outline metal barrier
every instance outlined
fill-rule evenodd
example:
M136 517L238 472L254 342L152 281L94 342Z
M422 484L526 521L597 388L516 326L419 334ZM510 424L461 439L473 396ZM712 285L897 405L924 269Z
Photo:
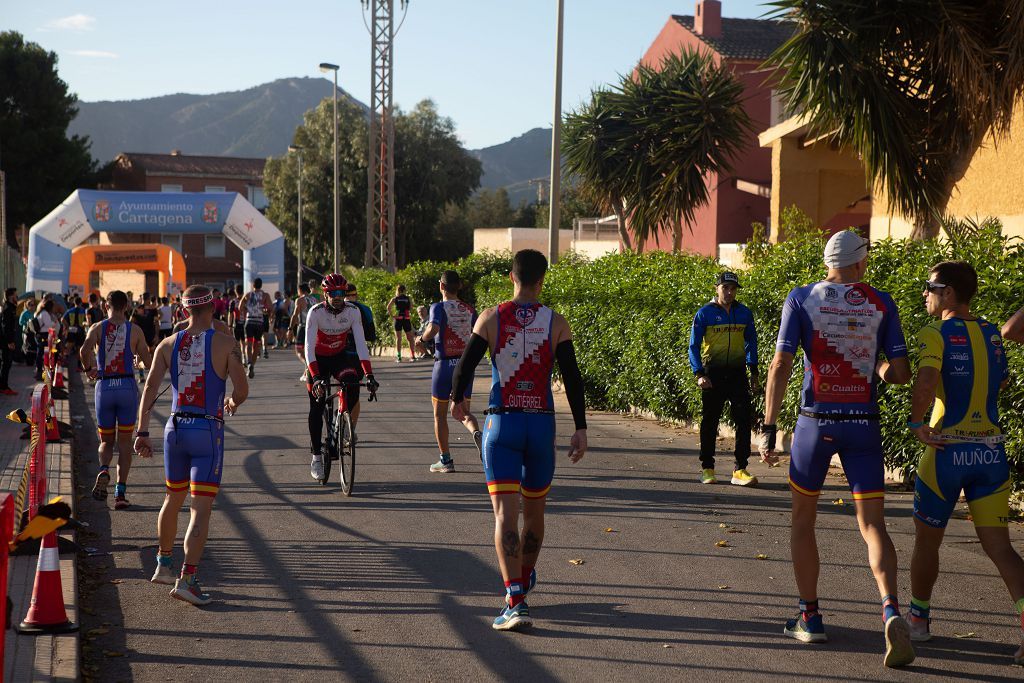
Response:
M46 499L47 492L46 469L46 460L47 426L53 418L49 387L47 382L36 386L32 396L31 417L32 424L31 431L30 459L28 465L29 478L28 497L28 521L32 520L38 512L39 507Z
M3 494L0 504L0 622L4 626L0 631L0 635L4 635L11 624L7 623L8 612L6 607L8 595L8 555L9 545L14 535L15 506L13 497L9 494ZM4 642L7 638L0 638L0 664L4 663Z

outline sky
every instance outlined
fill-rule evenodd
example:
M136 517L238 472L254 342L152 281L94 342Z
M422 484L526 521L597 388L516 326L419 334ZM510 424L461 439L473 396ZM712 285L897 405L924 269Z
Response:
M370 41L360 0L177 0L171 4L144 0L41 0L0 0L0 30L14 30L58 55L58 73L82 102L139 99L175 93L207 94L244 89L284 77L322 76L317 67L322 61L340 65L338 85L365 103L370 99ZM407 110L426 97L435 100L441 113L453 119L462 142L471 149L497 144L553 121L556 0L411 0L394 45L394 102ZM672 14L693 14L697 0L565 0L562 111L571 111L586 99L592 89L609 83L631 70ZM764 0L723 0L724 17L759 17L765 13ZM395 0L397 24L401 17L400 0Z

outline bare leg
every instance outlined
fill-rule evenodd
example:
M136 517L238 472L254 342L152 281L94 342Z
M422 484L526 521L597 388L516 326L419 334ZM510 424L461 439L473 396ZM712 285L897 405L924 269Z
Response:
M119 430L117 434L118 459L117 470L117 483L126 484L132 462L133 452L133 433L130 431L124 432Z
M523 498L522 560L522 564L531 567L536 565L543 541L545 527L544 514L546 498L533 499Z
M911 563L911 594L913 598L929 601L939 573L939 551L944 535L945 529L933 527L924 523L915 517L914 521L916 531L914 548Z
M445 453L449 452L449 430L447 422L447 412L450 401L434 399L432 400L433 406L434 428L435 437L438 447L441 453Z
M114 451L115 433L99 435L100 441L98 448L98 458L100 466L108 467L112 461Z
M402 343L402 335L401 331L397 330L395 331L396 347L397 356L400 360L401 357Z
M210 496L193 496L191 503L191 517L189 526L186 532L184 541L185 559L186 564L198 564L203 552L208 535L209 525L214 497Z
M1012 546L1007 527L976 527L976 532L986 553L996 566L1008 589L1012 599L1015 603L1024 597L1024 561ZM1024 663L1024 631L1021 635L1021 645L1014 655L1015 663ZM1024 618L1022 618L1022 627L1024 627Z
M868 547L869 563L881 597L889 595L895 597L898 591L897 580L897 558L895 548L885 527L884 514L884 500L879 498L867 500L855 500L855 506L858 522L862 536Z
M492 504L495 515L495 527L494 540L500 569L504 581L520 581L522 569L521 542L518 526L520 499L520 495L500 494L491 496Z
M817 600L817 587L820 565L815 533L815 526L818 497L809 496L792 491L791 554L795 578L800 598L806 601Z
M184 501L187 491L173 492L167 491L165 498L158 517L158 534L159 550L169 553L173 548L177 530L177 518Z

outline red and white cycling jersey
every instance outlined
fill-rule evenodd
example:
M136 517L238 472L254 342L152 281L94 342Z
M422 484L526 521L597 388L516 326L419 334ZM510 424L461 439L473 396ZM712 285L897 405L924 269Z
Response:
M346 302L343 308L335 311L322 302L312 307L307 314L305 336L305 355L312 375L318 375L317 357L336 356L344 352L350 334L353 338L360 363L365 374L372 374L368 348L365 339L360 311L355 305Z

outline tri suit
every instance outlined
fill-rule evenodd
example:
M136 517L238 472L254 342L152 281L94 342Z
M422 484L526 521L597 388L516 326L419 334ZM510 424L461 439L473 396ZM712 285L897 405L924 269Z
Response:
M776 350L795 354L799 346L804 349L804 376L799 415L793 438L789 479L792 490L807 496L819 496L833 454L838 453L855 500L884 498L884 469L877 397L876 364L881 351L890 360L908 356L896 305L890 295L862 283L842 284L823 281L792 290L785 301Z
M919 332L920 368L931 367L941 373L930 424L947 444L940 451L929 446L919 461L915 489L914 515L924 523L941 529L946 526L961 492L965 494L975 527L1006 527L1009 510L1009 469L1003 435L999 424L998 395L1001 383L1008 377L1008 365L999 329L983 319L969 320L952 318L927 325Z
M266 331L266 317L264 309L265 301L267 295L261 290L255 290L250 292L247 300L245 314L245 337L247 342L254 342L261 341Z
M394 303L396 312L394 318L394 328L396 332L403 332L412 333L411 318L411 300L406 294L399 294L394 299Z
M497 340L492 355L492 383L483 432L482 456L489 493L495 495L520 493L527 498L544 498L549 491L555 468L555 420L551 383L551 375L555 359L552 338L553 310L537 303L521 305L509 300L496 308Z
M237 342L245 342L245 326L240 309L240 298L232 298L228 305L228 313L234 315L233 328L234 337Z
M134 366L134 355L131 349L132 323L127 321L115 325L109 320L101 321L97 360L98 376L94 391L94 400L99 435L108 435L116 432L129 433L134 429L139 405L139 389L133 374Z
M428 323L437 325L439 329L435 337L435 354L431 384L431 396L434 401L443 402L449 401L452 390L452 375L472 335L477 318L476 311L468 304L459 300L449 300L431 304ZM466 399L472 396L472 383L470 383L465 394Z
M164 459L166 486L169 492L182 492L188 488L194 496L216 496L220 485L223 465L224 439L223 408L226 380L217 374L212 364L212 350L215 330L209 329L193 336L186 330L176 333L171 351L171 363L172 411L164 429Z

